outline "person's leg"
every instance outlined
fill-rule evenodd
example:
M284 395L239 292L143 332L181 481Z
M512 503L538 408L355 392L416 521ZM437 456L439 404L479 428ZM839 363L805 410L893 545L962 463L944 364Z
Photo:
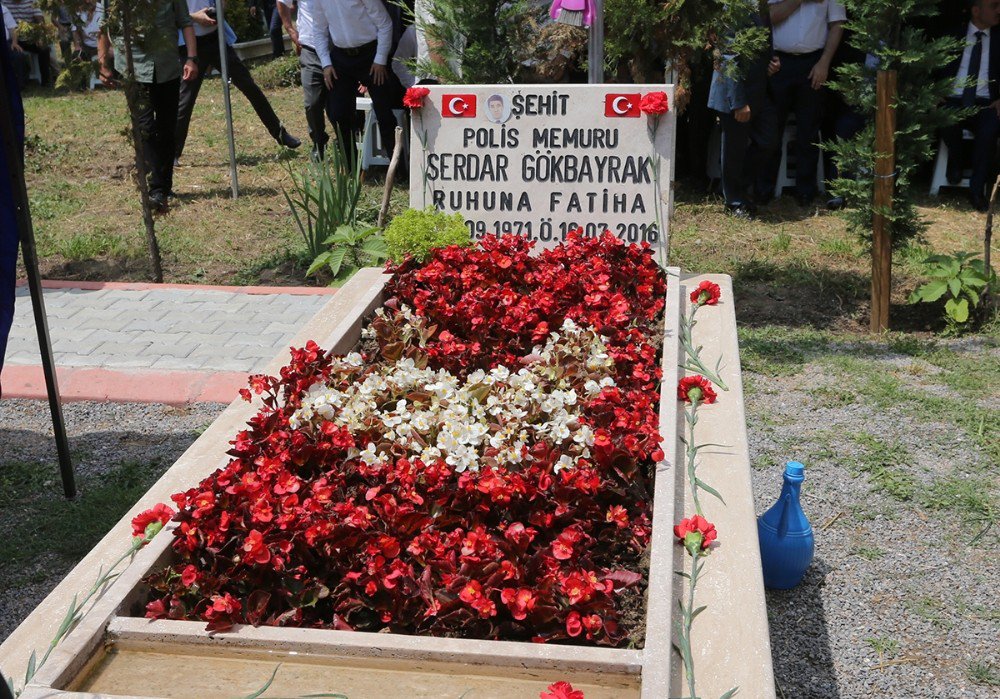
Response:
M356 154L356 147L353 124L356 108L357 89L359 82L354 76L356 72L356 62L333 47L331 51L331 60L337 77L328 93L327 102L328 115L337 133L339 144L348 162L353 165Z
M391 77L380 85L374 85L369 78L368 93L371 99L385 155L391 155L395 146L395 131L397 123L393 109L393 97L394 93Z
M823 91L812 88L805 66L810 61L802 61L795 91L796 136L796 196L802 200L811 200L818 192L817 169L820 152L818 144L820 136L820 120L822 115Z
M155 121L155 150L158 161L163 194L169 194L172 190L172 186L174 155L176 151L176 126L178 122L178 114L180 87L181 79L177 79L156 84L152 91L154 103Z
M996 155L997 139L1000 134L1000 119L995 108L987 106L973 117L971 125L974 136L972 171L970 179L970 196L976 206L984 202L986 195L986 185Z
M285 51L284 44L284 37L282 31L283 27L277 9L277 2L269 2L269 9L270 14L269 25L269 33L272 45L272 55L276 58L284 55Z
M745 182L744 177L747 148L749 142L750 122L740 123L730 114L722 114L720 118L722 129L722 188L726 205L730 208L738 207L747 203Z
M323 77L323 73L318 56L315 51L304 47L300 55L301 79L303 91L305 115L309 130L309 135L317 155L321 156L327 140L325 109L327 100L327 90Z
M743 177L747 187L751 186L760 179L760 174L763 169L773 162L779 147L780 129L775 104L766 97L751 105L752 116L748 131L749 143L745 157ZM773 196L773 187L768 193Z
M778 172L782 155L781 148L785 126L792 102L792 82L783 64L782 70L770 78L770 85L771 103L773 107L773 122L774 132L771 141L777 145L770 158L761 163L755 185L755 196L758 202L765 203L773 198L776 186Z
M191 117L204 77L204 73L210 68L209 56L201 56L201 42L199 42L199 71L197 76L194 80L188 81L181 80L179 88L177 115L174 138L175 150L173 157L178 159L182 156L189 130ZM181 61L186 56L186 52L182 47L181 52Z
M37 45L33 43L21 41L20 45L24 50L37 56L39 66L41 86L48 86L51 82L51 66L50 47Z
M278 138L281 127L281 123L268 100L254 80L249 71L230 46L227 46L227 66L231 83L247 97L262 123L273 138Z

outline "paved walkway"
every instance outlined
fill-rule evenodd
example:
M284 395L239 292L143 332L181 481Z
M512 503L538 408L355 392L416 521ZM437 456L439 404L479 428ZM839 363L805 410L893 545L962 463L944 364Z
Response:
M283 350L295 332L327 302L334 289L267 287L216 287L114 283L45 282L44 297L61 391L65 399L130 400L182 403L200 400L230 402L248 375ZM44 397L45 391L32 308L27 286L17 289L16 311L2 377L4 397Z

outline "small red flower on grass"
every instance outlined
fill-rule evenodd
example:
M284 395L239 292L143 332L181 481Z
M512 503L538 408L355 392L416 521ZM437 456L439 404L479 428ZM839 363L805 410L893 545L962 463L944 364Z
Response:
M418 109L423 107L425 98L430 94L430 90L426 87L414 86L407 89L403 98L403 103L407 108L414 109Z
M544 691L540 693L539 699L585 699L584 691L579 690L575 690L570 683L564 681L560 681L552 684Z
M678 400L690 403L701 402L708 404L714 403L717 399L717 395L711 383L704 377L700 375L693 375L680 379L678 386Z
M700 307L704 305L716 305L720 299L721 295L721 290L718 284L706 280L701 282L697 288L690 294L690 301Z
M701 551L707 549L717 538L717 532L714 525L700 515L696 515L690 518L684 519L674 527L674 533L680 543L693 555L697 555Z
M174 515L174 510L168 506L162 503L158 503L154 507L139 514L132 521L132 531L133 537L141 538L147 540L152 539Z

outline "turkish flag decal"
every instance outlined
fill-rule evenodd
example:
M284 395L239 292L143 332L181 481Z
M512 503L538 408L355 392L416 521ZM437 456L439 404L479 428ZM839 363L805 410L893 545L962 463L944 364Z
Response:
M615 118L619 117L638 118L641 113L640 109L641 95L640 93L629 94L625 93L612 93L605 96L605 116Z
M476 116L477 110L477 99L475 94L444 94L442 97L442 116L454 118L471 118Z

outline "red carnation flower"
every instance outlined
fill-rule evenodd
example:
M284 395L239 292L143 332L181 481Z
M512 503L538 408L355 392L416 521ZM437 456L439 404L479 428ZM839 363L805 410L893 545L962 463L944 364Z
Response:
M700 375L693 375L680 379L678 386L678 400L690 403L701 402L708 404L714 403L717 399L717 395L710 381Z
M718 284L706 280L701 282L697 288L690 294L690 301L698 306L709 305L716 305L720 299L721 295L721 290Z
M559 681L548 686L546 691L540 692L539 699L585 699L584 691L579 690L575 690L570 683L563 681Z
M654 91L646 94L642 96L640 104L640 110L644 113L652 115L660 115L669 111L668 97L664 91Z
M403 98L403 103L407 108L414 109L419 109L423 107L425 98L430 94L430 90L426 87L414 86L407 89Z
M134 537L142 538L147 540L152 538L174 516L174 510L168 506L162 503L158 503L154 507L139 514L132 521L132 533Z
M696 555L700 551L708 548L717 538L717 532L715 526L700 515L685 519L674 527L674 533L680 543L685 546L692 555Z

